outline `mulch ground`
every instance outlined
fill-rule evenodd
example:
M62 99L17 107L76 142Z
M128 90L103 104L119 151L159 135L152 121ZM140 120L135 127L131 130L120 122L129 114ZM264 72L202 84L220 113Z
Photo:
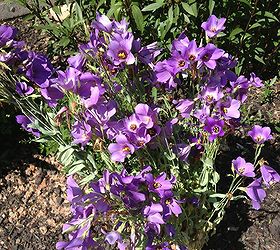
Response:
M60 172L61 168L60 164L55 164L53 158L45 158L39 155L35 155L32 159L24 159L18 162L12 163L11 165L12 169L5 169L2 165L1 169L7 173L0 178L0 249L36 249L40 250L47 249L55 249L55 245L61 235L62 224L66 222L70 215L70 210L68 202L65 198L66 192L66 187L65 185L66 179L65 175Z

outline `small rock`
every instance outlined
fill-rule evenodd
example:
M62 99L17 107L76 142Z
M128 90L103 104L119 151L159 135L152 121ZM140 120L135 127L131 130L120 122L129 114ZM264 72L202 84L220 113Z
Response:
M39 229L42 234L45 235L46 234L48 230L47 231L47 227L43 226L42 225Z

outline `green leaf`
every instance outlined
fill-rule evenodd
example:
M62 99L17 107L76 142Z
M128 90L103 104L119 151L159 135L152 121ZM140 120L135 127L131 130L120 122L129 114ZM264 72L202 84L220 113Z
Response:
M67 37L65 36L61 38L59 42L59 45L63 47L65 47L70 43L70 39Z
M142 11L154 11L162 7L165 3L164 1L160 1L160 2L153 3L143 8Z
M249 28L248 30L249 30L262 26L261 24L257 22L257 23L252 24Z
M200 176L199 182L201 186L206 186L208 184L209 180L209 175L207 170L205 169L203 169L203 171Z
M227 194L223 194L217 193L216 194L212 194L208 197L213 198L221 198L221 199L227 196L225 195Z
M172 24L173 20L173 6L171 6L168 11L168 19Z
M110 17L116 14L119 10L120 9L122 8L122 2L116 2L118 3L111 4L111 7L107 13L107 16Z
M264 58L262 58L257 55L256 54L254 58L261 63L265 65L265 63L263 59Z
M229 38L233 38L234 37L238 34L244 31L243 30L243 29L239 27L236 28L232 31L231 32L229 36Z
M276 21L279 22L278 18L270 12L266 11L265 12L264 16Z
M155 104L157 101L157 89L158 88L154 87L152 89L152 96L154 99Z
M59 149L58 156L58 160L64 165L66 161L67 163L70 157L72 160L72 156L75 151L75 149L70 146L65 146L67 147L61 146Z
M240 2L245 4L251 8L252 8L252 7L251 3L247 0L237 0Z
M67 175L72 175L80 171L87 166L85 165L83 160L78 160L78 161L73 163L70 167L69 171L68 171Z
M137 5L133 5L131 6L132 12L132 14L138 29L142 32L143 32L144 28L144 18L141 11Z
M209 9L209 13L211 16L215 5L215 1L213 0L209 0L208 9Z
M191 15L197 17L198 12L197 10L197 6L196 2L191 5L190 5L187 3L182 2L182 5L185 11Z

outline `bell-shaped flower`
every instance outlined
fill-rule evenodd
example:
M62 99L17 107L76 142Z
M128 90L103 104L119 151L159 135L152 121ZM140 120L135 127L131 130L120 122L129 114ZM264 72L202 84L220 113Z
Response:
M248 135L252 138L254 142L258 144L262 144L266 141L272 139L271 133L271 129L268 127L262 127L258 125L254 125L254 127L248 133Z
M127 63L125 64L130 65L135 62L135 58L131 51L132 47L133 39L134 39L132 34L128 33L126 37L122 37L121 35L115 35L111 41L108 47L107 55L112 58L113 62L115 65L119 65L122 63Z
M223 30L225 29L225 27L224 25L226 21L226 18L222 18L218 19L215 15L211 15L206 22L203 22L201 26L205 31L207 36L211 38L216 36L218 34Z
M135 149L134 148L132 144L130 143L125 135L124 135L121 134L116 137L116 142L118 143L111 143L108 148L109 151L111 155L111 160L113 161L120 162L124 162L124 161L127 156L128 155L133 153Z
M224 134L223 128L224 126L224 121L222 120L215 119L211 117L209 117L208 119L207 117L204 128L209 134L209 140L212 141L218 137L222 137Z
M255 177L254 169L254 165L245 161L245 159L241 157L238 157L238 158L232 161L233 166L235 170L239 175L249 177Z
M265 199L266 195L266 193L264 189L262 187L261 182L261 178L254 180L248 187L247 185L246 192L249 197L250 197L253 208L257 210L260 209L261 205L261 202Z
M263 180L266 186L269 187L274 184L279 182L280 180L280 175L274 169L269 166L265 165L263 165L260 167L260 171L262 175Z

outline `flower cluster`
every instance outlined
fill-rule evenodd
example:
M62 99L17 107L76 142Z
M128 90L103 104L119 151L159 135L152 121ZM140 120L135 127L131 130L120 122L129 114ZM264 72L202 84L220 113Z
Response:
M152 140L155 136L159 135L161 129L157 124L157 109L151 109L147 104L143 104L139 103L135 108L135 113L130 116L118 121L113 131L111 129L109 130L110 136L115 139L117 143L111 143L108 148L108 149L111 154L111 160L116 161L123 162L126 156L143 147Z
M70 165L71 173L81 173L87 183L94 175L102 178L91 182L88 189L84 191L70 176L67 181L68 187L67 194L73 216L72 220L63 227L64 232L69 233L69 241L57 243L57 249L106 249L110 248L129 249L185 249L182 245L188 245L194 238L200 239L200 230L207 232L215 227L217 220L213 216L222 216L218 208L223 209L228 201L222 194L216 195L219 174L214 166L221 139L232 132L242 124L240 108L245 103L249 90L263 86L262 80L252 73L248 76L235 74L238 60L217 46L216 39L219 33L225 29L225 18L218 18L213 15L201 25L206 34L206 44L189 39L184 32L172 42L170 52L162 52L155 43L142 47L140 39L136 39L124 19L118 22L97 13L96 20L92 22L89 42L79 46L79 53L68 58L66 68L55 68L46 56L24 49L24 43L15 40L16 29L6 26L0 26L0 63L7 65L15 80L16 97L26 101L41 96L45 103L40 108L59 129L54 133L68 133L62 148L74 150L79 163L84 162L81 169L65 152L63 159ZM248 162L240 156L232 161L233 175L229 193L240 192L242 183L247 178L252 178L253 182L246 188L247 195L251 198L253 207L258 209L266 195L263 185L267 187L280 180L278 173L263 161L258 159L264 142L272 138L270 128L256 125L248 134L257 145L254 164ZM28 116L22 115L17 116L17 121L24 129L38 137L46 132L36 119L36 114L22 108ZM92 171L87 163L97 168ZM161 52L161 60L156 59ZM186 225L192 228L186 230ZM106 168L115 172L110 173Z
M172 238L175 234L175 228L169 222L172 218L182 213L180 205L181 201L176 200L172 191L176 180L173 176L168 180L166 173L162 173L155 178L151 172L151 167L145 167L145 169L137 175L129 175L125 169L120 173L111 173L107 170L104 171L103 176L96 182L89 183L89 190L85 192L77 185L72 176L68 177L67 182L68 187L67 192L67 196L68 200L71 204L71 209L73 216L72 220L63 226L63 231L69 233L69 242L58 242L56 246L59 249L67 249L73 247L83 247L84 250L92 247L100 249L106 249L106 245L116 246L119 249L135 249L140 239L140 231L147 235L148 239L146 249L157 249L157 242L163 239L168 239L172 243ZM169 243L164 243L169 250ZM137 214L137 220L134 218ZM130 235L129 239L126 235ZM186 249L182 247L179 249Z

